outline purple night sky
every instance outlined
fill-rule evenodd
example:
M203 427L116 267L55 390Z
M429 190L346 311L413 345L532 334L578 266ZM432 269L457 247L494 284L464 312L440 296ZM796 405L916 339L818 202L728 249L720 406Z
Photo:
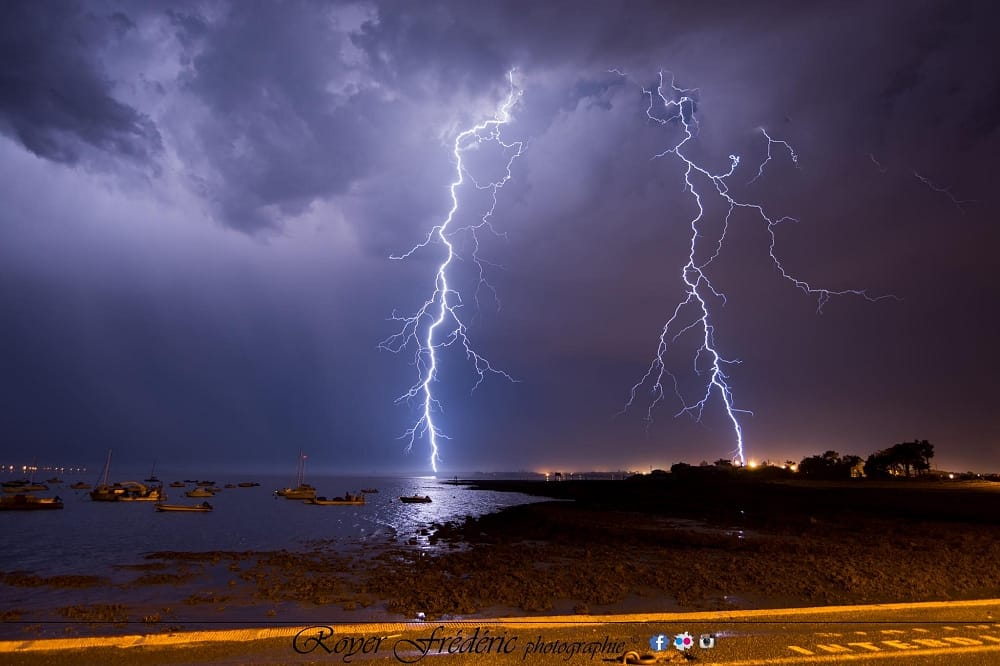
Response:
M415 312L430 292L443 247L432 245L403 262L388 258L415 246L448 213L454 135L491 116L506 94L509 69L523 94L503 135L527 145L499 196L493 224L506 238L484 236L480 251L500 302L482 292L476 309L469 262L460 262L455 277L473 345L519 382L490 377L471 395L475 374L456 347L444 352L435 391L443 406L442 471L636 469L729 457L734 432L714 398L699 423L683 415L671 389L646 432L644 395L628 413L616 417L655 353L661 327L684 295L679 272L687 258L693 203L677 158L650 159L677 142L679 127L649 122L642 90L668 69L683 88L697 88L699 130L687 153L717 173L727 170L731 153L743 160L729 183L733 196L799 222L777 226L777 251L789 272L824 288L896 295L899 301L833 297L817 315L815 300L782 279L768 257L768 227L750 213L736 212L710 275L728 302L713 309L716 347L742 364L727 368L745 436L748 459L795 460L829 449L861 455L918 437L936 445L936 468L1000 472L997 339L998 181L994 164L1000 152L1000 59L993 2L482 2L429 0L425 2L5 2L0 30L0 463L99 464L110 447L125 464L169 466L231 464L290 470L300 448L316 466L345 471L427 471L427 442L402 452L418 406L393 403L414 381L413 355L381 352L377 344L397 330L391 314ZM699 392L690 350L681 345L671 357L682 395ZM749 185L768 149L760 128L796 149L798 169L778 145L762 177ZM717 229L720 205L707 210Z

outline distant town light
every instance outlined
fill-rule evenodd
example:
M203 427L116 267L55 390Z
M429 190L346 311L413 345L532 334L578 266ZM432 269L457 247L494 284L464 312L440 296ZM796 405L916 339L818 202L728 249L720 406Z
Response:
M748 463L748 467L752 469L756 468L758 465L757 461L751 460Z

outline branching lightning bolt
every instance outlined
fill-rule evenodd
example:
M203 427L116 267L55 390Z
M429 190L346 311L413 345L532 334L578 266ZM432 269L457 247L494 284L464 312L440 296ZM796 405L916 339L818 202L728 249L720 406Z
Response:
M730 194L727 181L735 172L740 162L739 156L729 155L730 167L723 173L713 173L685 154L685 148L694 138L699 126L695 112L697 90L678 88L673 79L666 85L661 71L656 89L642 91L649 101L646 113L648 119L662 126L679 125L681 137L673 146L653 156L654 161L672 154L684 166L684 191L689 192L698 210L690 222L691 232L688 259L680 271L685 295L661 330L656 353L643 377L633 386L623 412L632 406L640 389L649 384L652 397L645 416L646 423L651 423L654 409L665 397L664 385L669 377L682 409L675 415L687 414L699 420L713 394L717 394L731 423L736 441L734 456L741 463L745 462L744 439L739 414L753 414L748 410L737 408L725 368L741 361L726 358L718 351L710 305L715 301L726 302L725 295L715 288L706 271L722 250L732 214L736 209L749 209L765 224L770 237L769 255L780 275L802 291L816 298L818 313L832 296L853 295L872 301L896 297L889 295L871 296L864 290L831 290L817 287L788 273L777 255L775 229L779 224L797 221L790 217L775 218L768 215L761 205L739 201ZM700 343L694 358L694 372L707 379L704 391L696 402L689 404L681 394L677 379L666 367L665 354L677 340L688 333L698 336ZM725 210L718 239L708 239L700 230L705 214L702 196L716 196L723 202ZM748 185L763 176L765 166L772 159L771 150L774 145L784 146L793 162L798 167L798 156L787 142L773 139L762 127L761 132L767 141L766 156ZM699 250L706 244L714 249L708 258L699 260ZM704 187L705 181L712 186L705 193L696 186L696 179Z
M951 191L951 187L944 187L937 184L922 175L915 170L912 170L913 175L930 189L935 192L945 194L960 211L964 213L964 206L978 202L975 200L958 199Z
M432 386L437 379L440 350L459 343L478 376L473 391L483 382L487 374L499 375L512 382L516 380L473 349L469 340L467 326L457 311L463 306L460 292L450 285L448 280L449 270L454 260L461 259L453 242L455 235L464 232L472 235L473 249L470 257L479 272L474 301L478 304L479 289L486 287L496 296L496 292L486 278L485 264L490 264L479 256L479 234L484 231L503 236L493 227L492 219L497 203L498 192L510 179L513 162L521 155L524 147L521 141L505 142L501 136L501 128L510 122L512 109L523 93L514 85L512 70L508 75L509 85L508 95L492 119L484 121L463 131L456 136L453 145L455 177L450 186L451 206L444 220L429 231L425 239L404 254L390 256L395 260L402 260L433 244L442 244L447 254L435 273L433 292L413 315L402 316L394 312L390 320L402 323L400 331L382 341L378 347L396 353L410 347L415 348L414 364L417 369L417 380L396 402L420 401L420 417L401 437L408 440L405 451L409 452L417 439L426 436L431 449L430 464L435 473L440 460L438 439L449 439L434 421L434 414L442 411L441 402L434 397ZM499 177L488 182L478 182L462 163L465 151L485 142L496 143L506 158L505 168ZM487 192L490 204L475 222L453 229L460 207L458 191L467 179L476 188Z

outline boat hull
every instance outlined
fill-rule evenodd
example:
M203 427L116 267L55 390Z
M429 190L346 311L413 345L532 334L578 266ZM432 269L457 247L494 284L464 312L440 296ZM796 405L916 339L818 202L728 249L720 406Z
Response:
M213 510L212 506L206 502L199 505L180 505L162 504L162 503L155 505L156 511L165 512L209 512Z
M428 496L418 497L420 496L404 496L399 498L401 502L406 503L431 503L432 499Z
M0 498L0 510L52 510L64 508L61 498L38 498L28 495L15 495L10 497L4 497Z

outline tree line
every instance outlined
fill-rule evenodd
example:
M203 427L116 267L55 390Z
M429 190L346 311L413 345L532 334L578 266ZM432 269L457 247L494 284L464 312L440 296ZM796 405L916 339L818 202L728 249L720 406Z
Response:
M753 475L759 478L789 478L796 476L817 479L829 479L915 477L927 475L931 468L931 459L934 455L934 446L926 439L898 443L885 449L873 452L866 459L856 455L843 455L833 450L804 458L797 464L790 460L779 466L766 462L760 465L749 465L757 468ZM672 465L670 472L677 476L714 474L728 475L739 472L739 467L730 460L720 458L710 465L706 460L695 466L682 462ZM668 473L663 470L655 470L650 474L663 476Z
M811 456L803 459L798 466L798 473L812 478L833 479L851 478L864 476L871 478L886 478L894 476L902 476L906 477L927 475L931 468L930 460L934 455L934 446L927 440L914 440L909 442L902 442L885 449L871 453L866 459L853 455L841 455L835 451L827 451L820 455Z

